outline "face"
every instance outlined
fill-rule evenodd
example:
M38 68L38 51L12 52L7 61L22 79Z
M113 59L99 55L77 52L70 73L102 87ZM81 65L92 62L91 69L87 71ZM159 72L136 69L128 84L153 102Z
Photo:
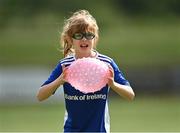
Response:
M73 34L72 39L73 46L76 54L86 55L90 54L93 48L95 41L95 35L93 33L89 32L84 32L82 33L77 33Z

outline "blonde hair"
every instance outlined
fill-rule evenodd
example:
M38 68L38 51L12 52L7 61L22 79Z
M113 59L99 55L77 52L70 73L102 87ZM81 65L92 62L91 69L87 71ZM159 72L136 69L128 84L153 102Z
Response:
M72 35L77 32L91 32L95 34L95 40L94 49L96 45L99 38L98 32L99 30L98 26L94 17L86 10L80 10L78 11L73 13L73 15L68 19L66 19L64 25L63 30L61 34L61 44L63 48L63 53L65 58L68 54L75 52L74 51L72 45Z

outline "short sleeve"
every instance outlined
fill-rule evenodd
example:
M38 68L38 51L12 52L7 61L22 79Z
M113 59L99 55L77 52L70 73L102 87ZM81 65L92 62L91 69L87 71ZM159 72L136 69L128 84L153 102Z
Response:
M123 74L118 67L116 63L112 60L111 65L113 67L114 73L114 81L118 83L123 85L127 85L130 86L129 81L125 79L124 75Z
M62 67L60 62L59 64L57 64L53 71L51 73L49 77L42 85L43 86L48 84L52 82L58 78L61 74L62 72Z

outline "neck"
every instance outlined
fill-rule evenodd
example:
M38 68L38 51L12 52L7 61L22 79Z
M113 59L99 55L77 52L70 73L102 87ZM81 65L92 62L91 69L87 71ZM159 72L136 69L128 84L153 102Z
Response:
M94 51L92 50L88 53L75 53L75 55L76 59L86 57L92 57L92 58L96 56L97 53Z

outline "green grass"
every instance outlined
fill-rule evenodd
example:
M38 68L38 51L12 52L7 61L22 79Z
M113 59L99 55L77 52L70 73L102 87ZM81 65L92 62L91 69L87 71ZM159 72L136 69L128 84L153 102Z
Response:
M128 102L120 98L114 99L116 98L111 98L109 102L110 103L109 107L110 111L111 123L111 131L134 131L141 132L139 131L147 132L151 132L155 131L162 132L180 131L180 126L179 128L178 123L180 123L180 107L179 98L167 97L160 98L154 97L148 97L140 98L136 97L136 99L132 102ZM30 131L62 131L64 118L64 105L62 104L47 105L40 103L36 105L12 105L14 106L6 105L0 105L0 131Z
M179 37L180 33L180 24L178 19L168 20L169 19L156 20L136 19L132 19L132 20L110 15L109 17L109 21L105 21L105 25L100 21L99 25L100 29L100 39L99 43L97 47L98 51L109 56L114 58L117 63L121 65L134 67L137 66L170 66L179 65L179 61L178 57L180 56L180 41ZM61 31L63 20L61 19L57 20L58 16L48 16L40 17L36 19L29 20L26 25L20 20L15 23L11 22L9 26L0 32L0 59L1 65L35 65L52 65L56 64L59 59L62 58L62 54L56 49L60 48L59 46L59 31ZM111 21L115 18L113 17L117 17L116 21Z
M117 27L111 28L107 33L103 34L103 36L101 40L103 46L99 46L100 50L103 51L114 58L119 64L125 64L131 66L169 66L177 64L179 64L178 60L174 59L180 54L180 40L178 36L180 35L180 25L175 23L176 24L171 24L163 23L159 24L154 22L153 23L135 24L122 24L116 25L120 27Z
M155 98L151 97L153 98L138 98L134 101L130 103L124 102L118 100L112 101L111 110L111 125L112 131L135 131L150 132L157 131L159 132L164 131L162 132L168 131L166 132L175 131L180 131L180 127L176 124L180 122L180 104L177 98Z

